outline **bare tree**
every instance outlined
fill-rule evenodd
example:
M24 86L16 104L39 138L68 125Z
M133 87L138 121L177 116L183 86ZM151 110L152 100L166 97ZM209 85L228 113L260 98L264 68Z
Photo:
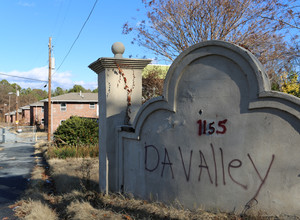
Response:
M290 0L288 4L283 0L142 0L147 11L147 20L143 20L136 25L131 25L127 22L123 27L123 33L127 34L133 31L136 37L132 41L153 51L159 56L172 60L188 47L199 42L209 40L222 40L232 42L241 46L249 50L256 55L265 67L270 78L274 80L276 76L280 75L284 69L284 66L292 60L299 57L299 43L297 34L299 26L300 17L296 0Z

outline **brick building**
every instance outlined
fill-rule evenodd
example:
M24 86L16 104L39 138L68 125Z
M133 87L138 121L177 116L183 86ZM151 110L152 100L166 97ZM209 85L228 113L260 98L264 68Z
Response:
M5 123L9 123L10 121L10 117L9 113L5 113L5 117L4 115L5 119Z
M79 93L70 93L54 97L53 96L51 100L52 104L52 112L51 116L52 120L52 131L53 133L62 122L68 119L72 116L77 116L89 118L98 118L98 93ZM45 127L47 130L48 124L48 99L46 99L41 101L44 102L44 109Z
M36 125L43 125L44 123L44 102L38 101L40 102L37 102L30 104L30 124L31 126Z
M11 111L13 112L6 113L5 116L5 122L8 123L14 124L16 120L15 121L16 117L16 111ZM21 119L22 117L22 110L20 109L18 109L18 119Z
M20 124L25 125L29 125L30 123L30 107L31 106L28 105L24 106L20 108L22 112L22 115L20 119Z

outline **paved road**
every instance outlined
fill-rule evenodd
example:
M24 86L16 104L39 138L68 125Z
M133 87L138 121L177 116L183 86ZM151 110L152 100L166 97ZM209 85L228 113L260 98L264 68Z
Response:
M15 203L26 188L29 180L31 171L34 166L34 156L33 158L34 150L33 143L15 143L14 134L10 133L6 131L6 143L2 143L2 131L0 131L0 220L6 217L9 219L18 219L13 216L13 212L8 206Z

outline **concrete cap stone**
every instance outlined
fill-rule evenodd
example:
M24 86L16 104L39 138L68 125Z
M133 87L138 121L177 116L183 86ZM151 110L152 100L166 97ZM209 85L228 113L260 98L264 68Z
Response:
M125 50L125 45L124 47L123 43L119 42L115 42L112 46L111 49L114 55L114 58L123 58L123 54Z

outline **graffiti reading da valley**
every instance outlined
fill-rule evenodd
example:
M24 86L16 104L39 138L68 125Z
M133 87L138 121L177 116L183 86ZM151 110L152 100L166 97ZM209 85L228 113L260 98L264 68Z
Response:
M186 182L195 181L201 184L209 184L215 187L222 185L233 184L247 191L249 187L245 179L240 177L238 173L249 173L245 170L240 169L250 168L257 176L258 186L253 198L257 196L267 179L275 158L274 154L270 155L270 159L262 166L256 162L255 158L249 152L242 158L225 158L226 152L224 152L223 148L216 148L212 142L205 151L201 150L188 150L187 152L185 147L170 148L172 149L171 155L166 147L157 147L157 146L145 143L144 150L144 167L146 171L161 178L169 178L170 180L174 180L178 178L184 178ZM199 125L198 135L210 135L214 133L219 134L225 134L227 129L226 126L227 119L215 123L213 122L208 123L204 120L200 120L197 122Z
M159 151L157 147L153 145L149 145L145 144L145 155L144 164L146 172L154 173L154 172L162 178L166 178L167 176L172 180L179 178L184 178L188 183L192 178L200 183L206 178L208 179L208 184L218 187L220 184L224 185L231 183L246 190L248 189L248 184L240 180L238 175L233 175L237 169L243 169L243 163L249 163L256 174L258 178L258 187L254 197L255 198L266 181L275 158L274 154L270 156L270 160L267 167L262 167L255 163L255 159L248 153L243 161L237 158L232 158L225 162L223 149L221 148L216 150L213 144L210 144L211 154L209 155L205 154L200 150L196 152L192 150L188 152L184 152L180 146L177 149L177 156L173 158L170 155L167 148L162 148L163 150ZM174 166L179 166L183 172L174 173ZM196 166L191 167L195 162L196 159ZM184 154L188 154L188 157L184 157ZM179 161L175 159L180 157ZM189 158L186 160L183 158ZM214 164L209 166L208 164ZM219 154L217 158L217 153ZM205 181L206 185L207 181Z

